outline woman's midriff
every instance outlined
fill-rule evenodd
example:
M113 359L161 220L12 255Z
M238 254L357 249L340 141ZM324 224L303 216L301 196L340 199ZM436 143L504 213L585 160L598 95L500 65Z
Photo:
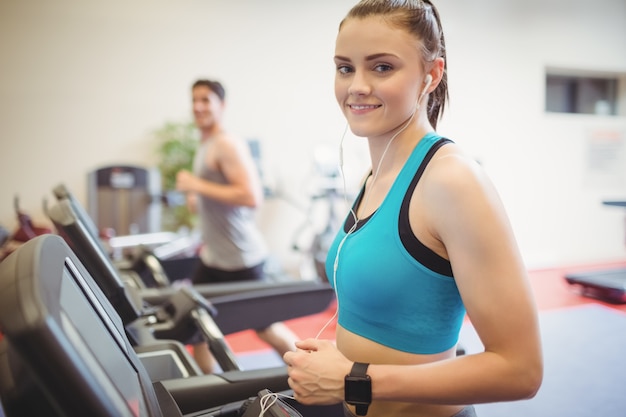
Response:
M336 336L336 342L338 348L349 360L373 364L410 365L416 365L434 362L454 357L456 352L455 348L436 354L423 355L399 351L389 348L357 335L337 325ZM368 410L367 417L386 417L390 416L399 417L448 417L452 416L461 410L464 406L454 406L431 404L384 401L373 401ZM354 406L348 406L352 412L354 415ZM375 386L375 380L372 385Z

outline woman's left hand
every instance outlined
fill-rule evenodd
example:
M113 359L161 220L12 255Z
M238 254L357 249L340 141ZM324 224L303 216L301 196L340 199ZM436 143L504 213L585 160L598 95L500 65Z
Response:
M290 387L294 392L294 399L303 404L309 404L328 405L338 403L344 400L344 378L350 371L352 364L336 347L331 341L325 340L307 339L296 343L297 351L293 352L288 352L284 355L284 359L288 366L289 377L288 382Z

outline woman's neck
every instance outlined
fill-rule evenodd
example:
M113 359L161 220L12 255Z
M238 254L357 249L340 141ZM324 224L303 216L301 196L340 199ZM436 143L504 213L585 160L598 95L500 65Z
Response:
M373 175L376 175L379 166L382 171L393 169L394 162L398 162L398 158L401 160L410 153L421 139L429 132L433 130L430 125L418 124L410 124L407 128L395 131L391 134L375 138L368 138Z

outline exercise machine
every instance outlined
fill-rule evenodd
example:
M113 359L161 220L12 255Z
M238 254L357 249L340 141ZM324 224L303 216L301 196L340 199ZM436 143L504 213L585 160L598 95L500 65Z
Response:
M30 215L29 215L20 208L19 200L19 196L15 195L14 198L14 209L17 219L18 227L11 233L6 229L0 226L0 261L22 244L32 238L39 235L52 232L49 228L41 225L34 224Z
M159 338L173 338L185 343L193 337L194 324L208 340L211 349L223 370L235 370L239 368L224 339L224 335L247 329L264 328L273 323L320 312L327 308L333 296L328 287L309 282L271 287L263 283L237 283L229 284L159 288L137 288L132 279L122 278L110 260L96 243L76 214L68 200L61 200L55 205L47 208L47 213L60 234L83 262L85 266L119 313L124 323L135 329L138 318L142 318L138 329L148 328ZM133 331L137 344L141 344L142 331ZM155 306L159 309L157 313L152 312ZM212 314L200 314L203 310Z
M614 269L573 272L565 275L565 279L568 284L581 290L582 295L613 303L619 304L626 303L626 268L612 268ZM626 208L626 201L621 200L607 200L602 203L608 206Z
M241 369L223 335L247 329L265 328L273 323L320 312L328 307L334 295L327 284L298 281L283 283L246 282L227 284L208 284L200 286L171 286L160 288L146 288L141 285L142 280L135 277L133 271L120 271L115 267L93 231L95 229L82 208L65 188L60 186L53 191L59 202L51 207L45 206L45 210L59 233L78 256L120 315L127 328L131 340L144 359L152 353L143 351L147 345L151 350L155 343L153 339L171 339L187 344L198 330L207 342L221 369L227 371ZM183 363L187 363L184 353L174 342L170 351L183 356ZM159 353L152 361L158 363L162 357ZM153 373L154 378L162 378L161 372ZM163 369L156 366L149 369Z
M202 396L195 404L214 404L203 408L194 408L184 400L185 388L179 387L177 393L169 389L166 381L152 381L128 339L121 319L106 297L68 245L57 235L48 234L30 240L0 263L0 325L5 336L0 343L0 399L5 408L6 417L32 417L44 415L54 417L179 417L244 416L251 396L242 393L241 386L235 382L222 380L214 375L200 376L177 381L190 382L190 391ZM271 380L258 376L264 387L256 391L262 393L271 390ZM280 400L276 405L279 412L293 410L282 406ZM294 415L285 413L268 415ZM322 415L334 415L325 411Z
M285 280L281 281L257 281L193 285L195 290L214 304L220 312L217 318L220 328L228 328L227 333L247 329L241 325L246 323L245 317L255 321L256 328L262 328L272 323L317 313L326 309L334 298L334 292L327 282L296 280ZM133 270L115 265L109 258L106 250L95 233L95 226L80 204L64 186L60 184L53 191L58 201L57 206L50 208L46 205L44 209L61 235L83 261L96 280L103 288L108 296L117 297L125 285L137 288L141 299L150 304L160 304L170 297L178 289L171 282L165 271L160 267L158 258L151 256L153 273L160 276L161 283L154 288L146 288ZM222 313L222 309L233 308L238 301L240 306L245 303L251 313L242 317L241 310L235 320ZM258 302L253 301L259 295Z
M156 232L160 231L161 215L161 177L157 169L150 169L138 166L128 165L115 165L98 168L88 174L88 210L99 230L108 229L114 230L116 235L127 235Z

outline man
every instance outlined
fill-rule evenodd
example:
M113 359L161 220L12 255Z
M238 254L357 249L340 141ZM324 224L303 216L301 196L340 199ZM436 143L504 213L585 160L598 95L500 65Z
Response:
M262 187L256 166L246 143L225 131L222 121L225 105L225 90L218 81L198 80L192 85L193 110L195 121L202 137L194 161L193 173L182 169L177 175L177 189L187 193L189 206L198 214L203 240L199 264L191 279L194 284L256 280L264 279L263 269L268 253L267 245L255 222L255 211L263 201ZM265 329L257 330L258 336L273 347L281 356L288 351L295 350L296 335L282 323L276 323ZM215 362L205 342L194 344L194 357L205 374L213 372Z

